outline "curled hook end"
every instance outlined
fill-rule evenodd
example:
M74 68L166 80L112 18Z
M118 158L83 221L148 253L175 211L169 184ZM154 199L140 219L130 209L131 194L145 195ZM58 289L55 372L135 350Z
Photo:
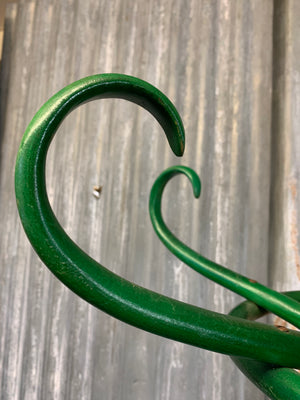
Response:
M182 174L188 178L192 185L195 198L199 198L201 191L201 182L199 177L194 170L188 167L179 165L177 166L173 166L165 170L161 174L156 180L152 188L150 196L150 215L153 209L154 210L156 206L160 209L161 196L166 185L168 181L177 175Z
M182 174L186 176L192 184L194 196L195 198L199 198L201 193L201 181L199 177L196 172L192 169L188 167L184 166L172 166L163 172L164 180L165 184L166 183L174 176L180 174Z
M174 154L179 157L183 156L185 148L185 133L183 124L179 114L173 104L162 94L160 100L164 106L164 110L159 114L154 114L156 118L160 123L164 130L168 140L170 146Z
M201 181L198 175L192 170L193 174L193 178L192 183L194 195L195 198L199 198L201 193Z
M183 156L185 148L185 135L184 128L182 122L178 113L177 114L177 118L172 121L176 124L176 134L174 135L172 131L172 135L166 131L168 140L171 148L175 155L179 157Z
M199 177L193 169L183 166L179 169L179 173L180 172L187 176L191 183L193 188L194 197L197 198L199 198L201 193L201 181Z

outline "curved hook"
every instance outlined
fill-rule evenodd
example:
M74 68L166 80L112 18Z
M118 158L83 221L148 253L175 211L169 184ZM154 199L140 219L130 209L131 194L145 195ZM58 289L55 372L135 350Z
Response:
M210 260L199 254L187 246L173 235L164 222L161 213L161 200L163 191L168 181L174 176L178 174L183 174L187 176L191 182L195 193L195 197L199 197L200 193L200 180L196 173L188 167L180 166L175 166L166 170L158 177L151 190L149 208L151 220L154 228L158 236L168 249L182 261L198 272L217 283L225 287L286 320L295 326L300 329L300 303L296 300L269 288L255 281L230 270Z
M199 198L201 185L198 175L188 167L176 166L164 171L157 179L151 190L149 209L152 223L156 232L161 240L171 252L188 265L201 274L237 293L249 299L255 299L255 302L247 300L232 310L228 315L253 321L265 315L270 311L278 314L283 318L299 325L300 291L282 294L267 288L256 282L231 271L226 268L211 261L192 250L174 236L164 223L161 212L161 200L164 188L169 180L177 174L183 174L188 177L192 185L195 197ZM300 373L291 368L279 367L264 362L233 356L232 359L242 372L262 391L271 398L275 400L283 400L287 398L300 399ZM252 340L260 340L262 336L252 338ZM282 350L278 343L277 353ZM290 333L290 329L284 328L286 332ZM261 335L268 334L262 330ZM270 336L269 340L274 342Z
M300 334L291 331L289 335L274 328L205 310L167 297L136 285L116 275L98 263L81 250L64 231L57 221L48 200L45 182L45 167L47 150L56 131L65 116L77 106L93 99L109 97L120 97L141 105L151 112L161 124L166 133L172 148L179 156L183 151L183 130L180 118L174 107L164 95L152 86L138 79L121 75L98 75L80 80L62 90L54 96L40 109L27 128L18 153L15 174L15 186L18 209L26 233L37 253L50 270L67 286L81 297L98 308L123 321L153 333L196 346L227 354L258 359L266 362L293 367L299 367ZM267 331L269 335L262 335L262 331ZM282 351L277 351L279 345Z

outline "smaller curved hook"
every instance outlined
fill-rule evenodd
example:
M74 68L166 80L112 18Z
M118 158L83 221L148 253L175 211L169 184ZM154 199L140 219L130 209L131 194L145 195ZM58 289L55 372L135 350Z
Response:
M182 166L175 166L164 171L156 180L151 190L149 206L150 215L153 226L158 236L168 249L182 261L198 272L217 283L253 302L286 320L298 328L300 328L300 303L292 298L268 288L261 284L226 268L208 259L194 251L174 236L174 235L167 227L162 217L161 210L161 200L163 191L168 181L176 175L183 174L187 176L191 182L194 190L195 197L199 197L201 185L200 180L196 173L190 168Z

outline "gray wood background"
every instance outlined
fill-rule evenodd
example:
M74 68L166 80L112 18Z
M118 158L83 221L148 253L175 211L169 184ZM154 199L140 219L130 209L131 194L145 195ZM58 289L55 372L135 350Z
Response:
M203 186L201 200L195 201L187 181L179 177L169 184L164 197L164 213L167 223L178 236L204 255L279 290L299 288L300 274L299 240L300 140L298 131L300 118L300 1L242 0L142 0L138 1L122 0L37 0L8 5L6 14L3 58L1 67L0 172L0 399L14 399L173 400L186 399L241 400L264 399L263 395L243 377L228 357L161 338L126 325L90 306L67 289L52 275L33 252L20 224L14 199L13 176L16 153L24 130L37 110L52 94L73 81L91 74L110 72L126 73L146 80L158 87L174 102L182 117L186 130L186 153L180 160L173 156L157 122L143 109L121 100L104 100L81 106L65 120L51 147L47 165L47 177L49 198L59 220L74 240L92 256L117 273L141 285L195 305L226 313L240 301L239 297L199 276L170 254L156 238L148 216L148 196L154 180L164 168L176 164L191 166L200 174ZM92 194L94 185L104 185L99 201Z

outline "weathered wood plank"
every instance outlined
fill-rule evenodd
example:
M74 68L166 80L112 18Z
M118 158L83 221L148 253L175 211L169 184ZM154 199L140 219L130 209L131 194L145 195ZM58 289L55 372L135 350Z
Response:
M300 224L300 143L299 129L300 113L300 61L299 57L300 47L299 35L300 31L299 21L300 15L300 3L296 1L281 2L275 0L274 33L274 84L272 138L272 177L270 223L270 276L272 284L277 290L299 290L300 276L300 236L298 231Z
M13 164L23 131L37 109L52 94L67 84L86 75L105 72L119 72L134 75L149 81L166 93L177 106L186 127L186 153L180 161L172 155L158 125L145 111L122 101L104 101L88 104L75 111L63 124L51 147L47 168L49 198L60 221L76 242L86 251L114 271L141 285L185 301L226 313L239 301L237 297L200 277L168 253L155 236L148 217L148 196L153 181L165 167L178 163L190 166L200 174L203 185L202 199L195 201L188 183L182 178L172 182L165 193L164 214L168 223L176 234L205 255L267 284L269 207L272 50L272 2L183 1L177 0L163 2L118 0L110 1L42 1L21 4L18 9L16 35L10 54L10 69L1 152L0 197L1 239L0 243L1 273L0 373L2 398L49 399L250 399L263 397L244 378L228 358L154 336L121 323L86 304L61 285L39 261L31 249L19 223L13 192ZM100 201L92 196L93 185L104 185ZM2 73L1 86L6 82ZM179 206L185 211L178 215Z

